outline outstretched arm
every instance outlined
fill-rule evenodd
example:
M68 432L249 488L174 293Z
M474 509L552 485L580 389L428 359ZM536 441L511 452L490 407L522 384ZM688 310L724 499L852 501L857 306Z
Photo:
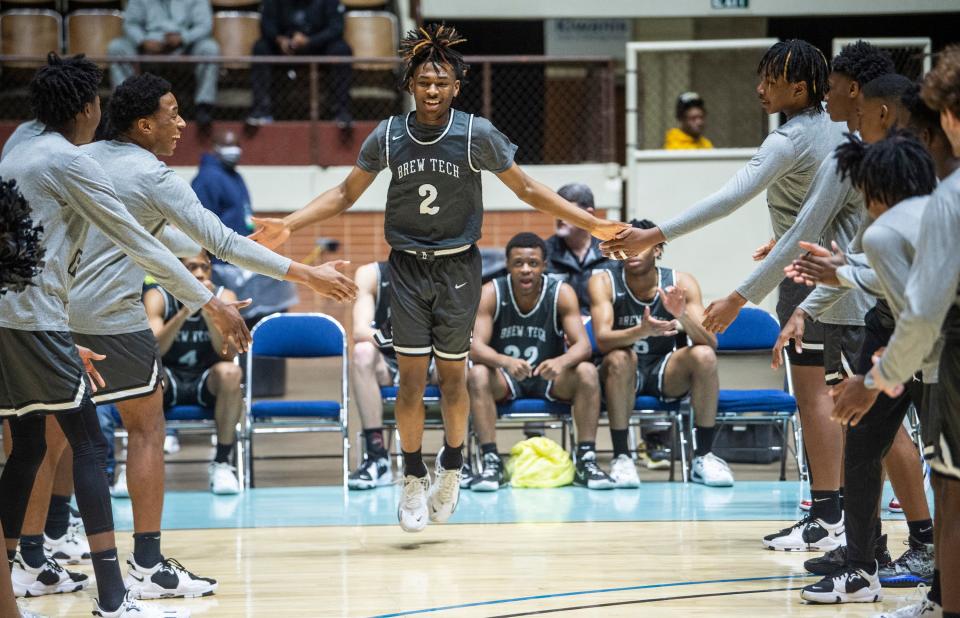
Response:
M663 242L667 242L688 234L731 214L765 189L775 180L789 171L796 158L793 147L788 138L777 133L772 133L765 140L749 163L743 168L718 191L698 202L684 212L652 229L629 228L614 239L601 244L601 248L605 255L612 257L621 251L628 256L635 255Z
M611 239L620 231L629 227L624 223L600 219L562 198L555 192L526 174L517 164L513 163L509 168L497 174L498 178L522 201L539 210L587 231L601 240Z
M282 218L252 218L258 228L248 237L272 250L287 240L292 232L312 223L317 223L333 217L349 209L372 183L377 175L355 166L343 182L319 195L302 208Z

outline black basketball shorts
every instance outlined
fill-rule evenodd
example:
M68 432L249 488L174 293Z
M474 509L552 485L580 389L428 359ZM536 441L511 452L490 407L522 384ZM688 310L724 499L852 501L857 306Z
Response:
M106 383L106 387L102 387L91 396L94 402L100 405L148 396L162 384L163 375L159 351L152 330L147 329L137 332L114 335L89 335L73 332L73 339L77 343L107 357L103 361L96 361L95 365Z
M451 255L414 254L399 250L391 251L389 261L391 268L390 300L394 350L398 354L410 356L424 356L432 354L440 360L465 360L469 353L472 332L481 294L481 258L479 249L474 245Z
M83 399L90 391L81 360L68 331L30 331L0 327L0 416L22 416L35 413L59 413L72 412L80 409Z
M814 321L807 317L802 342L802 353L797 353L792 341L786 348L791 364L801 366L824 366L824 329L822 324ZM797 308L811 291L813 288L802 284L798 284L789 279L784 279L779 286L779 298L776 309L781 330Z

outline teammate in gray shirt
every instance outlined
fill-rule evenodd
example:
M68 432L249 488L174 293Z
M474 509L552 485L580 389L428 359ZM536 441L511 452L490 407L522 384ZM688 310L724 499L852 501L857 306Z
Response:
M144 272L126 257L104 234L91 231L83 247L83 260L70 293L69 327L75 342L107 355L98 368L108 385L92 397L96 404L116 403L130 437L127 471L135 518L134 552L128 559L127 587L145 598L206 595L217 589L214 580L193 576L178 563L162 556L160 549L160 529L164 488L163 446L164 422L159 352L141 301ZM157 233L171 220L191 238L222 259L275 278L303 283L324 297L347 301L355 296L355 285L332 264L310 267L291 261L232 231L201 204L189 184L156 157L172 155L184 124L169 82L154 75L144 74L128 79L114 91L110 103L109 118L114 139L93 143L82 149L103 167L130 213L149 231Z
M404 531L421 531L429 520L444 523L456 509L469 410L465 365L481 289L481 264L476 242L480 236L482 222L481 169L495 173L521 200L542 211L581 227L606 240L624 228L623 224L597 219L526 175L513 159L516 147L486 120L451 108L467 68L454 46L463 41L453 27L433 23L407 34L400 46L405 61L403 85L413 96L417 111L387 119L366 139L357 163L345 181L283 219L254 219L260 228L251 236L270 247L279 244L295 229L331 218L349 208L383 169L389 167L392 175L387 197L384 234L391 247L391 319L400 375L396 414L404 452L405 480L397 516ZM432 485L421 454L424 411L422 397L431 354L435 356L444 409L445 447L438 458L436 481Z
M88 537L99 596L93 615L117 618L126 616L153 617L182 615L146 606L124 596L126 592L118 564L107 480L100 463L105 445L90 392L96 382L87 383L86 372L103 385L91 362L95 354L83 350L83 361L67 330L67 293L80 261L80 249L90 222L99 227L143 268L180 290L187 306L208 311L225 337L245 349L250 335L235 306L222 303L187 273L178 260L132 218L117 198L101 167L76 146L90 141L101 117L97 89L103 75L94 63L78 58L63 60L51 53L47 65L39 70L30 85L31 104L39 120L50 130L18 147L0 165L0 177L17 180L44 232L45 266L27 290L0 298L0 415L9 416L14 449L0 477L0 516L8 541L18 539L35 474L45 449L43 412L53 413L73 450L76 495ZM56 585L70 584L62 579Z
M777 43L766 52L758 67L760 79L757 90L763 110L768 113L784 113L789 120L766 138L750 162L719 190L675 217L650 230L632 229L600 245L608 257L621 252L632 255L696 230L735 211L765 189L769 212L776 237L780 237L794 224L817 170L843 138L844 125L832 122L821 106L827 90L828 64L820 50L805 41L792 40ZM791 370L809 456L813 504L810 518L764 538L781 550L808 550L832 531L842 531L842 513L839 496L842 434L829 418L832 405L824 381L823 332L822 325L809 321L805 326L806 352L798 354L791 350ZM807 287L784 279L781 284L777 312L782 327L809 291Z
M845 384L834 412L836 419L851 423L846 434L845 457L845 516L847 543L845 568L802 590L802 599L815 602L847 602L876 599L882 586L906 586L928 583L933 572L933 525L926 502L921 471L916 465L917 451L911 444L907 449L908 475L896 474L901 485L896 489L906 512L910 533L910 550L885 571L888 579L882 582L874 547L877 541L879 520L877 505L882 493L883 459L902 429L902 422L911 403L924 410L929 397L922 393L919 383L908 379L909 395L877 398L878 391L864 392L863 375L870 367L870 356L885 343L884 336L891 332L870 319L868 341L853 368L855 374ZM919 221L929 193L937 185L933 160L923 144L910 133L902 132L868 146L853 136L837 150L838 167L863 194L871 215L877 219L863 234L863 244L867 257L876 271L883 295L895 314L903 304L905 282L918 240ZM863 400L870 401L869 415L851 414L850 402ZM932 374L923 376L929 382Z
M0 162L17 146L26 141L43 133L46 129L44 124L35 119L20 124L8 138L4 144L0 156Z

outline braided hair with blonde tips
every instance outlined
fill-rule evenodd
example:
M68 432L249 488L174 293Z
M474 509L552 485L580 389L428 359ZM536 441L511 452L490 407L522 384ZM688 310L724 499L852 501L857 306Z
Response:
M470 67L464 62L463 55L453 47L466 41L452 25L432 23L407 32L400 44L400 52L403 63L400 85L401 89L408 90L419 67L429 61L436 69L443 65L448 65L452 68L455 79L463 83Z
M806 86L809 106L819 113L823 111L821 104L828 89L829 62L818 47L798 38L785 41L780 41L769 48L758 65L757 73L761 78L773 81L782 78L789 83L805 82Z

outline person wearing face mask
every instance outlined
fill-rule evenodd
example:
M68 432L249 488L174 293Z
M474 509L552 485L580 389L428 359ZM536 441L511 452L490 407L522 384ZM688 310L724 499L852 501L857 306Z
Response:
M242 149L234 132L224 131L215 135L213 151L202 155L197 176L192 180L191 185L203 206L214 213L229 228L241 235L246 235L253 231L251 202L248 189L243 178L236 168L242 156Z

